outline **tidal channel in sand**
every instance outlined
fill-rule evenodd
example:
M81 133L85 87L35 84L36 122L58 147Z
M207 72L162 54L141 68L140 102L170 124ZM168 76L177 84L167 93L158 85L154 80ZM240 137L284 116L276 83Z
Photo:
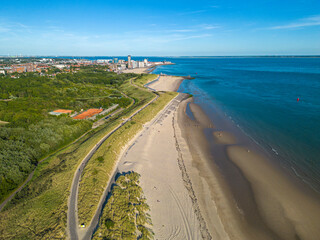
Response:
M187 144L192 156L191 164L187 169L190 173L190 177L200 204L199 205L210 232L214 239L272 239L318 239L320 235L320 229L317 225L320 221L320 199L319 194L310 189L305 185L293 178L271 161L265 153L226 119L217 111L214 115L213 122L208 118L200 107L193 103L185 103L180 105L178 122L182 130L183 138ZM217 218L220 222L220 228L217 224ZM222 228L224 232L220 233Z

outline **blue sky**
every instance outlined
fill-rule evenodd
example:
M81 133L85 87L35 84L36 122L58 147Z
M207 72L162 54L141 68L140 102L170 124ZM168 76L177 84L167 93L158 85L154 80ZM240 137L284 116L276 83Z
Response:
M201 0L193 1L154 1L134 0L108 1L110 0L72 1L37 1L33 0L23 1L1 1L0 14L0 55L48 55L101 56L124 55L129 54L139 56L210 56L233 55L320 55L320 0L256 0L238 1L234 0L214 1L205 1Z

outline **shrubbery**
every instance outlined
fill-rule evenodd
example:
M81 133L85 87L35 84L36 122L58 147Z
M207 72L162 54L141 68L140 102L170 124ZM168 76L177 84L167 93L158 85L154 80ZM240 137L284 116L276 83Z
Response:
M4 127L0 128L0 200L10 191L17 187L35 167L39 159L61 146L66 144L77 138L90 129L92 124L88 121L77 121L67 117L56 118L53 117L45 119L35 124L31 124L28 128L10 128Z
M104 209L99 228L94 237L96 239L152 239L153 233L150 228L152 225L150 215L147 213L150 209L144 197L142 188L138 185L140 175L134 171L120 175L117 179L107 203Z

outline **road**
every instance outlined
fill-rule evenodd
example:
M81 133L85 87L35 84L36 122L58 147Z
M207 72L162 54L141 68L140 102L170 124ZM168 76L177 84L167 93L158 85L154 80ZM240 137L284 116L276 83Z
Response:
M126 123L131 120L131 118L147 107L152 103L157 100L159 96L155 93L155 97L148 103L137 110L121 123L113 130L102 138L90 151L81 162L76 171L73 179L69 197L67 219L67 226L69 234L70 239L75 240L79 240L79 227L77 207L78 194L80 177L86 165L91 158L99 148L109 137ZM83 239L90 239L93 233L96 225L97 226L102 209L102 204L99 204L97 211L93 218L89 227L87 228ZM141 88L133 83L131 78L131 84L137 88ZM150 88L149 91L153 91Z

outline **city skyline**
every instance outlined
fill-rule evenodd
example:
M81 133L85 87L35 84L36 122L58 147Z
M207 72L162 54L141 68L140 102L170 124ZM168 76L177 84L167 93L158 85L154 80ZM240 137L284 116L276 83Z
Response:
M286 2L268 1L248 1L245 5L236 1L199 1L195 2L187 1L165 1L161 3L144 1L134 2L127 1L107 3L103 1L99 1L89 4L84 1L53 1L45 3L34 1L24 1L4 2L0 11L0 55L75 56L125 56L129 54L136 56L225 56L258 55L320 55L320 11L320 3L316 1L294 1Z

